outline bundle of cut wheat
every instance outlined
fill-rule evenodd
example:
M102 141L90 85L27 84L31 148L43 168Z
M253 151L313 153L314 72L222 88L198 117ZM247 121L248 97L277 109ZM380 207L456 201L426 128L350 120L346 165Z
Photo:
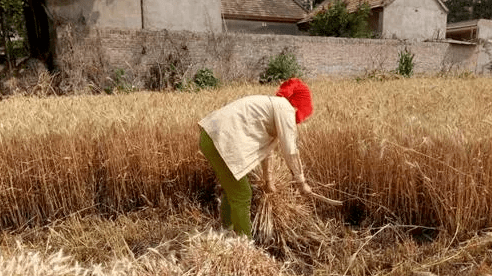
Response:
M181 264L185 268L187 275L287 275L285 269L262 249L254 246L253 242L244 236L238 237L234 233L218 232L211 230L191 235L189 239L185 244Z
M262 173L259 169L250 174L250 178L255 191L252 204L253 230L253 235L256 241L273 252L278 256L286 260L300 260L300 255L305 255L310 249L318 246L321 240L325 240L326 233L320 229L326 227L320 226L320 222L315 213L314 197L302 195L297 190L295 186L291 184L291 176L287 167L279 156L274 156L273 161L273 173L272 178L276 187L276 192L271 193L267 193L265 184L262 179Z

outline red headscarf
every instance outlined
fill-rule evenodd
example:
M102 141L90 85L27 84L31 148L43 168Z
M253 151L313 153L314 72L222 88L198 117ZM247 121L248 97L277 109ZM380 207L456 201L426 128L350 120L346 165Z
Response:
M278 96L284 97L297 109L296 114L296 123L298 124L304 121L308 117L312 114L313 110L312 102L311 97L311 93L307 85L300 80L296 78L292 78L282 83L279 89L276 94Z

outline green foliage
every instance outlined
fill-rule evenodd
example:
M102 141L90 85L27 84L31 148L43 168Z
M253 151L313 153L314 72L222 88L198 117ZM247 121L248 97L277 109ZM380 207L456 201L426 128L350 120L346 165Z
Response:
M313 8L314 8L323 2L325 1L323 0L313 0L312 2Z
M413 69L414 65L413 61L414 57L414 54L412 53L405 47L405 51L400 51L398 55L399 57L399 62L397 70L397 74L401 75L405 77L409 77L414 74L413 73Z
M465 71L461 71L458 75L458 78L468 79L475 78L476 76L473 71L467 70L463 70Z
M369 30L369 25L368 21L371 11L370 7L366 2L358 7L357 11L353 13L349 14L349 21L350 37L359 38L368 38L372 37L372 33L370 29Z
M24 0L0 0L0 11L4 19L6 24L5 28L8 32L7 35L13 37L13 35L17 35L21 37L26 37L24 14L23 15L24 4Z
M111 80L111 85L107 86L104 90L107 94L112 94L115 90L123 92L131 92L135 90L135 88L131 83L124 69L116 69L114 72L114 78L109 80Z
M473 11L472 17L475 19L482 19L480 18L488 19L492 19L492 0L480 0L482 1L478 1L474 2Z
M320 36L347 36L348 17L348 13L346 9L346 4L342 1L337 0L334 4L331 5L328 9L323 12L318 13L313 19L310 26L310 34Z
M28 49L27 48L24 43L24 41L19 41L21 40L17 41L11 41L8 45L7 51L8 51L11 53L12 57L17 57L17 58L21 57L25 57L29 55Z
M25 25L24 14L23 12L25 3L24 0L0 0L0 16L1 20L0 22L1 26L0 30L2 39L1 43L5 46L7 52L11 58L19 58L27 55L27 50L22 40L26 40L27 35ZM20 38L20 40L15 40L16 38Z
M369 29L368 20L370 13L370 6L366 3L359 6L356 12L352 13L348 13L346 3L340 0L338 0L333 3L325 10L316 15L311 22L309 31L311 35L320 36L350 37L367 38L372 36L371 30Z
M283 52L276 56L270 58L267 69L260 77L260 83L265 83L276 82L286 80L293 77L302 77L302 68L298 63L296 58L294 54L283 51Z
M467 20L478 19L492 19L492 0L479 0L481 1L473 0L450 0L446 1L447 8L448 6L449 11L447 19L448 23L458 22Z
M445 3L449 10L449 13L447 19L448 23L457 22L471 19L471 15L470 11L473 4L471 0L449 0Z
M160 56L158 56L156 63L150 68L149 75L146 86L152 90L161 90L165 89L180 90L186 89L188 84L186 76L192 65L192 61L188 46L184 43L180 44L176 43L166 31L166 41L163 43L169 43L171 47L168 52L163 50Z
M200 89L207 88L214 88L218 87L219 83L219 79L215 77L213 72L211 69L205 68L197 71L197 72L194 76L194 82Z

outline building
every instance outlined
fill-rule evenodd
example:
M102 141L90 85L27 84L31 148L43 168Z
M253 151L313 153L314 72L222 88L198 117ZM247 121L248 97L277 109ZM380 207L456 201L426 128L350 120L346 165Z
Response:
M445 39L448 9L441 0L415 0L411 1L405 0L345 0L347 7L349 13L355 12L362 3L367 3L371 9L371 14L369 20L370 27L376 37L384 38L425 41L432 41ZM306 17L297 24L302 29L306 29L309 23L315 15L329 8L332 4L334 0L327 0L321 4Z
M492 20L482 19L475 20L471 20L447 24L446 38L450 40L451 43L466 43L476 45L478 54L476 72L479 73L492 72Z
M222 26L221 28L220 0L179 0L181 1L170 0L91 0L69 1L63 0L46 0L46 6L53 17L60 21L74 22L80 25L86 25L91 27L102 28L136 29L159 30L163 29L180 31L182 30L200 32L222 32Z
M302 19L307 15L307 10L303 8L299 2L292 0L222 0L222 16L224 20L223 31L234 32L252 33L259 34L285 34L294 35L303 34L298 29L296 23Z
M476 20L472 20L453 23L448 23L446 33L446 38L461 41L477 42L480 40L485 40L492 39L492 20L482 19L478 19Z

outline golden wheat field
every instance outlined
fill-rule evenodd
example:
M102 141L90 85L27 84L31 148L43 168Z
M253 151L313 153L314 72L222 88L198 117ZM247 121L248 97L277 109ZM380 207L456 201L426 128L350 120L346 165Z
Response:
M309 183L318 194L345 202L342 207L334 207L302 196L289 185L290 176L280 157L275 158L275 181L278 192L265 195L259 169L249 174L253 187L252 217L255 240L250 241L221 229L217 210L219 192L213 172L198 149L198 120L210 112L239 97L254 94L274 94L277 87L242 83L226 85L218 89L195 92L141 92L112 95L86 95L55 97L13 96L0 101L0 225L2 232L0 247L0 275L355 275L492 275L492 78L468 76L464 77L421 77L383 80L319 79L307 81L312 91L315 110L313 116L299 127L301 155Z

